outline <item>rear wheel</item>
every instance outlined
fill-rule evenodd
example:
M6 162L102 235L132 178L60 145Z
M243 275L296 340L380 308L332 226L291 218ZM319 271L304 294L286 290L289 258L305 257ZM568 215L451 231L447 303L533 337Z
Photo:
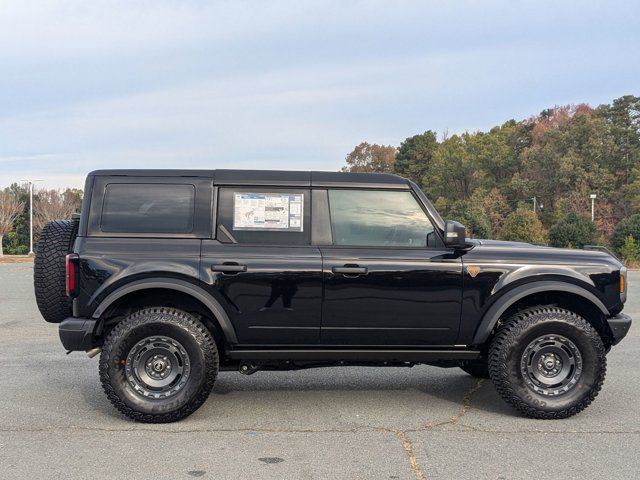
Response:
M601 389L606 374L606 359L604 345L596 330L583 318L568 310L550 306L530 308L514 315L501 326L491 344L489 358L489 373L497 390L504 400L526 416L533 418L550 419L565 418L579 413L593 401Z
M216 345L209 331L198 319L183 311L169 308L152 308L139 311L129 316L115 327L108 336L104 344L100 360L100 376L103 387L109 399L118 410L134 420L150 423L160 423L176 421L191 414L205 402L213 386L218 370L218 354Z

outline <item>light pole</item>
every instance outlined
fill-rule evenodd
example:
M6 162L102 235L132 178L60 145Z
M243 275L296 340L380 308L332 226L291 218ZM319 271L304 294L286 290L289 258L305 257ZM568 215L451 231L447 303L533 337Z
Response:
M538 203L538 200L536 196L535 196L530 199L533 201L533 209L534 213L537 213L538 209L540 211L542 211L544 207L542 203Z
M34 255L33 246L33 187L35 182L44 181L41 179L34 179L32 180L21 180L22 182L26 182L29 184L30 204L30 246L29 255Z
M591 219L593 223L594 221L594 203L595 205L596 194L590 194L591 204Z

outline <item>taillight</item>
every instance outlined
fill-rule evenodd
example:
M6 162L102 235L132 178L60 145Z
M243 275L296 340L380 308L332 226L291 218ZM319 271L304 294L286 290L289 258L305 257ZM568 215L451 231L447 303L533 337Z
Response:
M65 259L66 269L66 292L67 296L75 296L76 292L77 282L77 264L78 258L77 254L68 254Z

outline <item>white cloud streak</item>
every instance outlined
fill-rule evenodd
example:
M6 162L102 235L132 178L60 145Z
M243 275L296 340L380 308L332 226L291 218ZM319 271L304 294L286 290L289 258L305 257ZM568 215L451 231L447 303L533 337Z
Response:
M335 2L253 1L191 2L184 1L98 2L27 1L0 3L0 187L22 176L46 176L54 184L67 181L79 187L86 172L98 168L144 167L337 169L352 146L364 140L397 145L404 137L429 129L452 132L485 128L513 117L522 118L557 103L588 101L596 104L637 90L640 66L632 60L640 45L635 27L639 14L633 3L606 4L583 2L571 5L550 2L426 4L422 2Z

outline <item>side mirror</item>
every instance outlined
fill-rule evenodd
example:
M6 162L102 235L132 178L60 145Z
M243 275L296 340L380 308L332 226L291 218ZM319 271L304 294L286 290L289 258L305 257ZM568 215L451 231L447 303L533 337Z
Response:
M456 248L467 248L466 237L466 230L465 226L456 221L448 220L445 223L445 228L444 233L445 237L444 241L446 246Z

